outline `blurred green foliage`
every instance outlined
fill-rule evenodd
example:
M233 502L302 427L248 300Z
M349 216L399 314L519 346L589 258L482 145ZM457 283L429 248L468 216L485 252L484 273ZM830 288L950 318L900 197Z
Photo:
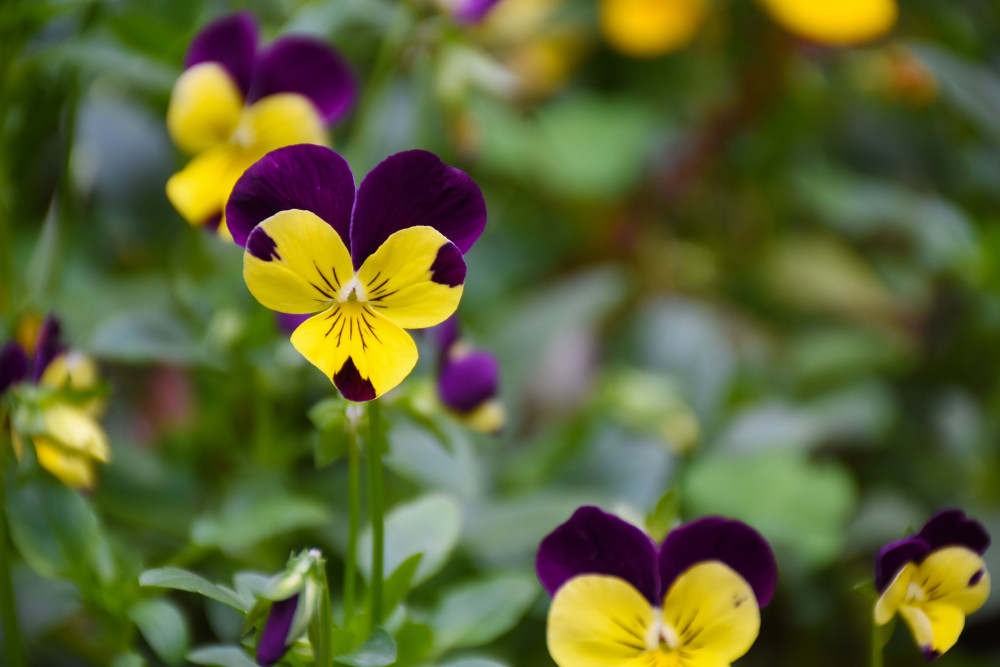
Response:
M740 665L861 665L867 654L869 607L851 587L871 575L873 552L943 506L960 505L1000 535L1000 40L1000 5L990 0L902 1L900 23L890 36L866 47L832 50L797 42L764 18L754 3L723 1L691 48L649 62L626 59L600 43L590 0L566 0L550 20L572 26L583 45L567 78L547 94L516 95L496 89L509 62L488 26L460 27L425 3L382 0L144 0L8 0L0 9L0 309L7 334L25 312L58 312L73 343L96 354L113 386L107 423L114 453L95 492L81 496L29 467L7 475L8 515L19 556L15 584L32 665L251 664L237 646L254 587L302 547L319 546L327 556L336 600L347 523L342 405L327 380L304 362L242 285L239 249L186 225L165 201L163 182L182 162L163 129L166 103L190 36L211 17L245 4L257 12L268 38L293 29L320 35L343 52L366 87L358 110L332 134L359 176L390 152L420 146L469 171L485 191L491 220L473 251L460 315L471 339L500 358L509 425L497 439L463 431L434 400L432 351L385 407L390 429L386 573L391 574L419 553L388 627L341 664L384 664L390 643L398 664L482 667L547 665L544 597L531 572L537 541L581 504L599 504L662 532L676 519L720 512L752 522L774 543L782 567L778 597L763 615L762 637ZM997 665L999 595L970 621L948 665ZM887 644L887 665L918 665L923 659L900 630ZM1000 548L986 559L1000 573Z

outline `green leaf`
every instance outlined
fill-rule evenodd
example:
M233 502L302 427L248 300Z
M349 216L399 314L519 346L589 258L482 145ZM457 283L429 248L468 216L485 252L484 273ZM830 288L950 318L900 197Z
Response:
M188 650L190 640L186 620L175 604L165 598L143 600L132 606L128 613L129 618L134 622L150 646L163 661L170 665L181 664Z
M193 663L218 667L258 667L257 663L246 654L243 649L232 646L204 646L193 650L187 654L187 660Z
M132 652L128 652L117 655L110 664L110 667L145 667L146 663L145 659L139 654Z
M465 658L441 664L440 667L508 667L504 663L482 658Z
M410 589L423 558L423 554L418 553L410 557L397 567L389 577L383 583L383 597L382 607L384 615L388 617L405 598Z
M539 589L538 583L533 576L521 573L511 573L460 585L452 588L444 596L432 616L431 623L435 638L436 648L440 653L455 648L480 646L490 642L514 627L526 612L537 596Z
M852 586L853 591L874 603L878 599L879 595L872 579L866 579Z
M676 488L672 488L663 495L646 518L646 529L650 536L657 542L661 541L679 520L681 505L680 495Z
M194 521L191 531L192 540L199 545L207 547L216 547L226 550L239 550L277 535L306 528L313 528L328 524L330 520L330 512L326 505L316 500L273 491L248 497L245 493L229 499L219 513L202 516Z
M397 506L387 515L385 525L385 571L387 576L415 554L424 554L412 579L414 587L436 573L444 566L460 535L462 520L461 508L452 497L442 494L430 494L408 503ZM365 577L369 577L372 545L370 528L360 538L358 551L360 568Z
M336 656L335 661L339 664L348 665L352 667L382 667L396 663L397 651L393 638L383 628L376 628L372 636L356 651L344 655Z
M430 657L433 647L433 633L430 627L424 624L410 621L403 624L395 634L398 655L396 665L400 667L423 664Z
M207 363L214 361L208 357L206 349L198 343L190 330L182 324L180 319L160 310L140 309L117 314L99 324L91 342L91 350L100 357L111 360L135 363L158 361L180 363Z
M59 248L59 237L58 204L54 199L50 206L29 263L26 275L26 283L30 291L32 302L39 302L46 293L50 285L57 259Z
M227 605L245 613L250 609L254 600L251 595L241 594L225 586L215 584L192 572L174 567L164 567L147 570L140 575L139 582L142 586L158 587L179 590L196 593Z
M696 515L713 514L736 517L754 526L777 546L789 549L814 568L824 567L837 559L843 548L846 522L852 514L856 499L856 492L850 474L836 462L813 463L797 450L769 450L757 454L742 456L717 456L695 461L687 471L683 491L686 506Z

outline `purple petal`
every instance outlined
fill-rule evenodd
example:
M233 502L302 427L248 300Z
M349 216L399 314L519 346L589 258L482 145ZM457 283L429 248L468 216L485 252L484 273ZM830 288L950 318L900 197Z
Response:
M275 319L279 328L289 334L293 333L298 326L312 316L312 314L294 314L275 312Z
M422 150L410 150L389 156L375 167L364 179L359 187L351 229L351 254L356 268L394 232L411 226L426 225L435 228L455 244L462 253L466 253L483 231L486 221L486 206L480 189L470 177L459 169L447 166L435 154Z
M243 11L224 16L208 24L193 39L188 49L185 60L185 69L203 62L216 62L222 65L232 76L245 96L249 90L256 56L258 33L256 21L250 12Z
M26 354L21 346L16 341L10 340L0 350L0 396L11 386L26 379L29 374L29 362Z
M665 595L676 578L692 566L702 561L719 560L741 575L753 589L759 605L763 608L772 600L777 578L777 568L774 555L767 541L754 529L740 521L718 517L706 517L678 527L666 536L659 553L659 570L661 586L661 595Z
M492 355L484 351L474 351L443 360L437 382L438 392L442 402L456 412L465 413L472 411L497 394L499 382L499 365Z
M500 0L461 0L453 11L453 14L456 19L464 23L476 23L482 20L486 15Z
M659 605L655 544L642 530L619 518L592 506L585 506L578 509L568 521L558 527L541 542L536 559L536 572L544 588L552 595L567 581L579 575L598 574L614 576L628 581L654 605Z
M902 567L910 562L919 563L930 553L931 547L926 541L918 537L911 537L888 544L880 550L876 558L875 579L875 586L880 593L884 591Z
M441 354L444 355L453 344L458 340L459 334L459 327L457 315L453 315L440 324L427 330L427 334L431 339ZM444 361L442 356L442 362Z
M288 634L295 614L299 595L297 594L285 600L274 602L271 607L261 633L257 648L257 662L267 667L279 661L287 651Z
M362 377L352 359L348 358L342 367L333 377L333 382L337 388L346 399L356 402L365 402L374 400L376 393L372 384L369 380Z
M940 512L933 516L924 526L918 534L933 550L948 546L957 545L964 546L981 555L986 551L991 542L990 536L985 529L979 522L967 517L963 511L958 509L948 509Z
M43 321L36 340L34 358L32 369L32 380L38 382L50 362L66 349L61 340L61 325L58 319L50 314Z
M300 144L277 149L269 153L245 171L234 187L226 207L226 221L235 243L246 246L248 236L256 225L280 211L294 209L308 210L314 213L333 227L347 246L351 212L355 198L354 177L346 161L337 153L326 147L312 144Z
M451 287L455 287L464 284L467 268L462 254L454 244L448 243L440 247L434 261L430 266L431 281Z
M252 102L272 94L284 92L298 93L308 98L315 106L324 120L329 123L340 119L350 111L357 99L357 84L354 74L341 56L326 44L311 37L297 35L280 38L268 47L257 60L247 101Z

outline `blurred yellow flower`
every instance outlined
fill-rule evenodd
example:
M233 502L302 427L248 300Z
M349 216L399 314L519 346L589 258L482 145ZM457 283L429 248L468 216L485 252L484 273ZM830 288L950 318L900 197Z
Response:
M693 38L705 16L707 8L707 0L602 0L600 20L605 38L618 50L628 55L638 57L652 57L662 55L686 46Z
M898 13L896 0L839 0L835 2L816 0L760 0L778 23L791 32L806 39L831 46L851 45L872 40L888 32L896 22Z

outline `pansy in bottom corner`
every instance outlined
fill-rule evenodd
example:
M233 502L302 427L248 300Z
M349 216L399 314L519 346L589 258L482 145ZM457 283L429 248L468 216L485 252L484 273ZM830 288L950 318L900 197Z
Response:
M542 584L553 597L548 617L547 642L552 659L561 667L724 667L747 653L759 634L760 611L773 597L777 576L775 558L766 540L756 530L737 520L709 516L673 529L659 546L637 527L596 507L582 507L541 542L535 567Z
M990 594L990 577L982 557L990 544L990 537L982 525L956 508L940 512L930 519L916 535L886 545L877 555L875 585L880 595L874 607L874 622L880 626L888 623L898 614L905 621L918 645L928 660L935 659L955 645L964 627L966 616L981 608Z

